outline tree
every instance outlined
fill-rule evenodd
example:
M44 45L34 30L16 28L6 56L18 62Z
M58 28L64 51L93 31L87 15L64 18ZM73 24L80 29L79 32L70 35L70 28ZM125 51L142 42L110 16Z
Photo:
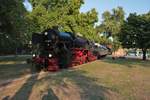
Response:
M150 48L150 13L145 14L141 15L138 15L135 13L132 14L132 12L124 23L121 30L121 33L119 34L120 40L123 46L127 48L137 48L142 49L143 53L143 60L146 60L146 53L148 48Z
M84 3L83 0L50 0L52 1L46 0L30 0L31 4L32 4L33 8L32 12L28 13L28 14L26 17L26 18L28 22L28 29L30 33L36 32L40 32L53 26L60 26L62 27L62 31L67 31L75 33L79 33L83 35L85 37L92 40L93 39L95 39L97 34L94 28L94 24L98 21L96 9L93 9L85 13L80 13L80 8L83 3Z
M101 25L99 26L103 26L103 32L105 32L109 34L110 36L114 36L114 35L118 34L121 28L122 23L123 25L124 17L124 12L122 7L118 7L114 9L112 9L112 13L108 12L110 11L105 11L102 15L103 20Z
M113 41L109 44L112 45L113 49L112 47L113 51L116 50L117 50L117 47L118 49L120 44L118 38L118 33L120 33L121 27L122 23L123 25L124 18L124 14L125 14L123 9L122 7L118 7L113 9L112 8L112 13L108 11L105 11L102 15L102 20L103 18L102 24L101 24L98 26L96 28L99 33L105 33L105 35L107 38L112 37L113 37Z
M21 42L23 38L20 38L24 35L23 32L25 31L24 16L26 12L25 7L24 9L23 1L21 0L0 0L0 49L1 47L0 52L13 52L15 50L16 46L21 44L23 42Z

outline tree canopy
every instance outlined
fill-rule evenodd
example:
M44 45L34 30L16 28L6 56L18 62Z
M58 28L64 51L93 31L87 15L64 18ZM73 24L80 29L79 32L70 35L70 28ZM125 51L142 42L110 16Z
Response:
M14 51L15 47L16 47L22 43L23 42L23 38L20 38L24 36L24 34L22 34L25 30L25 22L24 17L26 12L26 8L25 10L24 6L22 2L24 1L18 0L0 0L0 49L1 47L0 52L5 51L5 52L10 51Z
M85 13L81 13L80 10L81 5L85 3L84 2L83 0L50 0L52 1L46 0L30 0L30 1L33 6L33 11L29 13L28 14L26 17L29 26L28 28L29 32L40 32L53 26L60 26L62 27L62 31L67 31L75 33L79 33L83 35L85 37L92 40L96 38L96 32L94 28L95 22L98 22L97 13L95 9L93 9Z
M102 23L102 25L101 23L98 27L97 25L97 28L100 28L100 32L107 32L105 33L109 35L107 36L112 36L117 34L117 32L118 34L121 28L122 23L123 24L124 19L124 15L125 13L122 7L118 7L113 9L112 8L112 13L108 11L105 11L102 15L102 20L103 18Z
M102 15L102 19L103 19L101 24L100 25L96 27L97 31L101 34L105 34L105 37L108 37L106 38L108 42L109 41L108 38L111 37L113 38L113 41L109 42L110 46L111 44L113 48L112 47L113 51L117 50L120 46L120 42L118 40L118 33L120 33L121 27L125 19L124 20L125 13L122 7L118 7L113 9L112 8L112 12L108 11L105 11ZM107 41L106 44L108 43Z
M135 13L131 13L127 19L122 26L122 28L120 34L119 33L121 44L122 42L123 47L130 48L137 48L142 49L143 53L143 60L147 59L146 58L146 52L149 47L150 49L150 11L149 13L140 15L138 15Z

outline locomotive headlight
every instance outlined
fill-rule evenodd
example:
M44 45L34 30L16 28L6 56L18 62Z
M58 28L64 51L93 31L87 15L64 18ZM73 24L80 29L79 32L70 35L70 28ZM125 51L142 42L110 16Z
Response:
M46 35L49 33L47 32L43 33Z
M52 54L49 54L48 57L51 58L52 56Z
M37 55L34 54L31 56L35 57Z

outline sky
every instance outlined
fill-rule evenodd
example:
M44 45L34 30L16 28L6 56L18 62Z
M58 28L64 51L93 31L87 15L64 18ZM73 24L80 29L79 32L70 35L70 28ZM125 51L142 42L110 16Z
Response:
M150 0L84 0L85 2L84 6L83 4L80 10L80 12L86 12L93 8L95 8L97 10L98 14L99 22L98 22L99 24L102 20L101 16L103 12L107 10L110 11L114 8L118 7L119 6L123 7L123 8L125 12L125 14L126 18L129 14L130 13L138 12L136 13L140 14L147 13L149 10L150 12ZM28 0L24 0L24 4L28 11L32 11L32 7L30 3L29 4Z
M110 11L114 8L118 7L119 6L123 7L123 8L125 12L125 14L126 18L129 14L130 13L137 12L139 14L148 13L146 12L150 11L150 0L85 0L85 4L83 5L82 6L80 10L82 12L86 12L90 10L91 8L95 8L96 9L98 13L99 22L99 24L102 20L101 16L103 12L107 10Z
M32 11L32 5L27 1L29 0L24 0L23 5L24 3L24 5L28 11Z

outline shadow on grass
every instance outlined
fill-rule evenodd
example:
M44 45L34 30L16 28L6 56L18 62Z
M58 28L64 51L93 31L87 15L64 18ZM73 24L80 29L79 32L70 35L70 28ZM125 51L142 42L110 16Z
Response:
M14 96L10 98L10 96L6 96L1 100L29 100L29 98L32 92L33 92L32 88L33 90L33 86L37 83L38 83L39 80L37 79L39 75L38 73L28 78L27 80L15 94ZM42 100L58 100L57 96L55 96L55 95L51 89L48 89L47 94L43 95Z
M43 81L44 82L49 82L49 84L48 88L51 88L51 86L55 85L64 87L61 89L60 87L60 91L64 92L64 95L68 96L69 95L73 95L71 91L67 93L63 91L65 90L63 89L68 89L69 85L68 87L69 83L68 85L69 82L67 83L65 79L69 80L70 81L77 86L80 90L81 91L76 91L80 96L81 100L104 100L106 99L105 95L110 93L108 92L110 89L106 87L99 85L96 83L97 79L92 77L86 76L86 72L85 71L81 71L77 70L79 71L65 71L61 72L55 76L51 77L49 76L42 79L41 80L41 85ZM48 98L47 100L49 100Z
M0 73L0 80L6 80L16 78L22 77L20 76L25 75L31 73L31 67L30 66L32 65L24 64L7 64L9 65L4 64L0 64L0 70L1 68Z
M59 72L53 75L49 74L45 77L41 78L42 79L37 80L38 75L34 76L35 77L30 77L26 82L26 83L22 85L22 86L15 94L11 99L12 100L28 100L32 92L33 92L32 89L34 85L38 88L40 86L42 86L45 82L49 85L46 86L46 94L43 95L42 100L59 100L58 97L56 90L54 94L52 87L53 86L58 86L59 91L62 91L62 93L64 97L69 97L67 96L77 94L80 96L81 100L103 100L107 99L106 96L107 95L109 95L111 90L110 88L102 86L103 85L99 85L95 82L97 82L97 79L89 76L87 76L87 72L79 70L75 71L76 70L71 71L67 70L63 70L65 71ZM76 86L80 90L72 92L72 90L70 90L69 85L70 82ZM66 79L70 81L68 81L64 80ZM70 88L73 89L75 88ZM65 91L63 90L66 89ZM70 92L65 92L68 91ZM75 98L73 99L75 100ZM59 88L60 87L62 88Z
M47 91L47 95L46 93L42 98L42 100L59 100L57 96L55 94L52 89L48 89Z
M77 91L81 98L81 100L102 100L106 99L106 94L109 94L109 92L108 92L110 89L101 85L99 85L96 83L97 79L92 77L87 76L85 71L79 71L81 70L73 71L69 71L66 69L65 71L59 72L54 75L45 77L39 80L37 80L37 76L29 78L26 82L15 94L11 99L12 100L28 100L30 95L32 91L33 86L36 84L43 85L43 82L47 82L49 85L47 88L47 94L45 94L42 98L42 100L58 100L57 94L54 93L52 87L50 86L61 86L67 89L67 86L61 84L64 84L69 85L65 81L66 78L74 84L79 88L79 91ZM31 73L31 72L27 70L32 70L29 65L25 64L10 64L6 65L1 64L0 67L1 68L0 72L1 74L0 79L3 78L17 78L21 76L25 73ZM104 61L111 63L115 63L113 61L104 59ZM17 58L14 60L21 61L25 58ZM65 96L72 94L70 91L68 94L64 93ZM7 57L6 61L11 61L12 59L10 58L9 60ZM62 91L64 90L60 88L61 92ZM120 64L123 64L121 61ZM40 83L42 84L39 84Z
M15 94L11 99L12 100L28 100L30 95L32 91L32 89L34 85L37 81L37 79L38 75L34 76L36 77L31 77L27 80L25 84L23 84L23 85Z
M140 59L126 58L122 59L124 58L117 58L113 60L112 58L106 58L101 61L106 62L111 64L115 64L124 65L130 68L134 67L138 65L142 67L150 67L150 61L146 60L147 61L144 61Z
M29 100L30 94L31 96L33 86L37 83L38 80L37 79L38 75L37 75L30 77L26 82L26 83L22 85L22 86L15 94L11 99L12 100ZM47 94L43 95L42 100L58 100L57 96L56 96L52 90L53 89L48 89Z
M5 56L7 57L3 56L0 56L0 81L16 78L18 78L24 75L31 73L32 69L31 70L31 66L30 64L26 64L26 59L31 57L29 56Z

